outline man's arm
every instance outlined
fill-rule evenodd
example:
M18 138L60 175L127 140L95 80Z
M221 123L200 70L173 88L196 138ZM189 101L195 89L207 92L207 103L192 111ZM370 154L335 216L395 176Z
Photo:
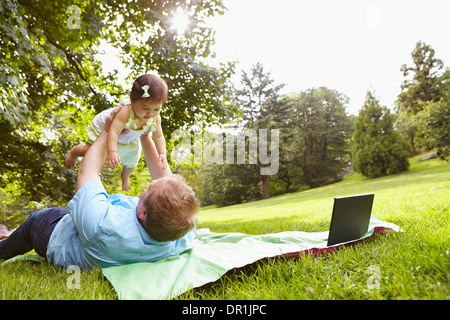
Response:
M156 120L156 124L157 126L155 132L152 134L155 145L158 152L158 154L159 162L163 170L167 166L167 162L166 147L165 139L162 131L161 122L161 118L158 114L158 116Z
M105 122L104 128L98 137L90 147L83 158L81 162L80 166L78 170L77 179L76 192L84 185L91 182L96 181L100 181L99 173L102 169L106 153L106 144L108 132L110 129L111 124L114 118L121 108L116 108L108 117Z
M159 115L156 120L156 128L155 133L154 131L152 135L156 146L157 150L159 154L166 153L166 146L164 136L162 131L161 122L161 118Z
M159 154L154 143L149 134L143 134L140 138L141 144L146 162L148 168L153 180L156 180L165 176L172 173L171 172L170 168L167 164L164 169L160 166L159 161Z

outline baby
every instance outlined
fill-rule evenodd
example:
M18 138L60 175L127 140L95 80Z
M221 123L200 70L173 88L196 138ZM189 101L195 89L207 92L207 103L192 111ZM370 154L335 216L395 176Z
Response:
M126 101L121 101L119 105L122 108L115 117L108 133L107 142L107 153L106 166L113 168L119 164L123 165L121 176L122 182L122 190L126 191L130 189L130 184L129 177L134 168L139 162L141 154L141 148L139 140L139 136L152 132L154 142L159 154L159 162L164 170L167 165L165 140L162 132L160 112L163 105L167 100L168 94L168 89L167 85L163 79L156 75L150 74L146 74L140 76L135 80L130 93L130 100ZM88 139L86 144L80 144L72 148L65 160L65 164L72 167L76 165L78 157L83 157L88 149L98 136L102 130L106 119L114 108L103 111L95 116L92 124L87 131Z

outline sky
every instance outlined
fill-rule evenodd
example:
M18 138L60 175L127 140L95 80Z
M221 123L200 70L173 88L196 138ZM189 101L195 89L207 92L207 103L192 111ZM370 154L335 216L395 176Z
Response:
M445 67L450 67L450 0L429 0L425 1L409 0L307 0L223 0L224 5L229 9L223 16L213 18L207 24L216 31L215 37L216 43L213 48L216 53L215 61L238 61L237 74L234 78L235 83L239 81L241 69L249 71L252 65L260 62L276 84L285 83L285 87L281 93L299 92L314 87L324 86L338 91L351 98L347 108L348 113L357 114L363 105L368 88L374 91L382 105L393 108L394 102L401 91L400 86L404 79L400 69L402 64L412 65L411 53L418 41L423 41L435 50L435 56L443 61Z
M450 0L250 0L222 0L227 10L224 15L207 19L207 25L215 30L215 44L212 49L216 53L216 57L207 61L213 66L225 61L237 61L236 74L232 79L235 84L239 84L241 69L249 72L252 66L260 62L276 84L285 83L282 94L302 91L315 87L325 86L345 94L350 100L346 107L348 113L357 115L364 103L367 90L374 91L381 104L393 109L395 100L401 91L400 87L404 79L400 69L403 64L412 65L411 53L418 41L423 41L435 50L435 56L443 61L445 67L450 67ZM124 79L129 74L125 68L120 68L116 50L108 46L103 59L105 64L119 70L119 78Z

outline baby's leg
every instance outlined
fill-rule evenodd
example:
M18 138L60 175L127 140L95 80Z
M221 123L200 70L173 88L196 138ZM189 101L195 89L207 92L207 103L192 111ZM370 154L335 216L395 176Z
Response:
M75 166L78 159L78 157L83 157L89 148L90 148L91 144L80 144L71 149L71 150L65 160L65 162L68 166L73 167Z
M128 191L130 188L130 182L129 178L134 168L135 167L129 167L123 166L122 173L121 172L122 186L122 190L124 191Z

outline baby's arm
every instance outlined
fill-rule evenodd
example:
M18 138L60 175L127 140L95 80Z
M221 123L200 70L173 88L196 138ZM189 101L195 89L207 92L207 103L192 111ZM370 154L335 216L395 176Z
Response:
M108 153L106 161L106 166L113 168L118 165L121 161L119 154L117 153L117 149L118 137L124 128L128 120L130 112L129 110L129 106L124 106L119 112L112 122L107 138L107 153Z
M164 170L167 164L166 153L166 145L164 136L162 130L161 121L161 117L158 115L156 119L156 129L152 134L154 142L156 146L159 156L159 161L162 167Z

